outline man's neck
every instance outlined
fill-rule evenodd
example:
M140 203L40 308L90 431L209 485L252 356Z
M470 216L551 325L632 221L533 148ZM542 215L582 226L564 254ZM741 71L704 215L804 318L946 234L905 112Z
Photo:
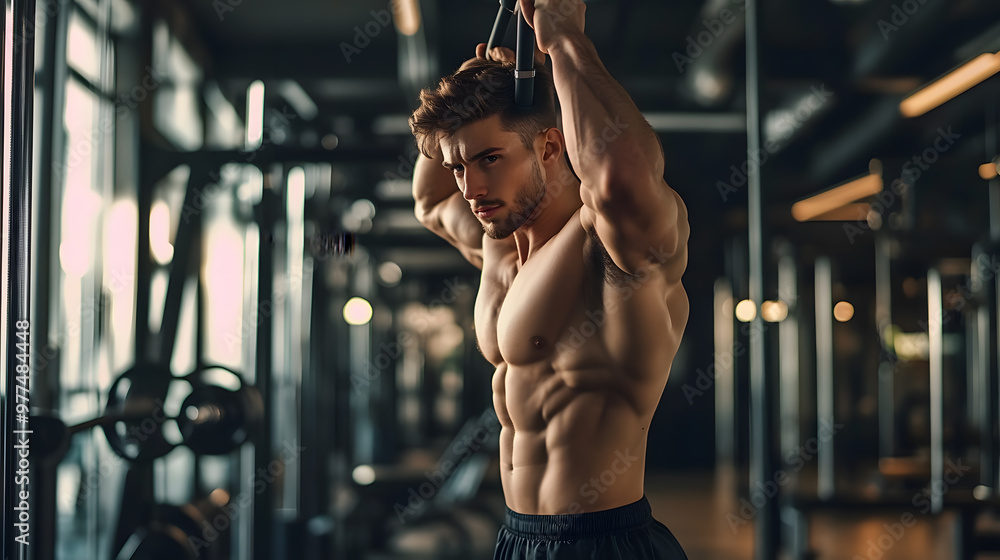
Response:
M513 235L518 250L519 268L540 248L564 228L567 222L582 206L580 195L580 182L573 177L566 167L566 173L561 174L563 181L549 181L546 186L547 194L527 223L516 230Z

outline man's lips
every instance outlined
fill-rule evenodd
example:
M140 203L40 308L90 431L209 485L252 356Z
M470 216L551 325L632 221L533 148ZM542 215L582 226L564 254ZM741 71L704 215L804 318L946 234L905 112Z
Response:
M474 212L478 215L482 217L487 217L493 213L497 209L501 206L498 205L496 206L485 206L478 208L474 209Z

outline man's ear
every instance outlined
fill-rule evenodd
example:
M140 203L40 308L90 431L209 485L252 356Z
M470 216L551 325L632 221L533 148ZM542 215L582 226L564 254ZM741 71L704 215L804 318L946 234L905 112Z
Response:
M543 164L557 163L565 152L565 139L562 133L558 128L551 127L540 133L538 141L542 144L542 153L541 160Z

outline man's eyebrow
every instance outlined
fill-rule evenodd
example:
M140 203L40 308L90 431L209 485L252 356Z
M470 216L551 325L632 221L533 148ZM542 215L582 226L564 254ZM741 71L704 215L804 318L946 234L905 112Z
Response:
M489 155L495 152L503 150L501 147L489 147L477 153L470 157L470 161L475 161L481 158ZM453 169L458 165L442 160L442 166L448 169Z

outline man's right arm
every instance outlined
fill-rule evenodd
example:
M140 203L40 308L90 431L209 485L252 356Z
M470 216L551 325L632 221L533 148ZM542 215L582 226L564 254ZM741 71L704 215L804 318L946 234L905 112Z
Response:
M479 269L483 268L483 228L472 212L469 204L458 189L453 173L440 164L441 156L438 152L433 160L419 153L414 169L413 192L415 203L414 213L421 224L456 247L468 261Z

